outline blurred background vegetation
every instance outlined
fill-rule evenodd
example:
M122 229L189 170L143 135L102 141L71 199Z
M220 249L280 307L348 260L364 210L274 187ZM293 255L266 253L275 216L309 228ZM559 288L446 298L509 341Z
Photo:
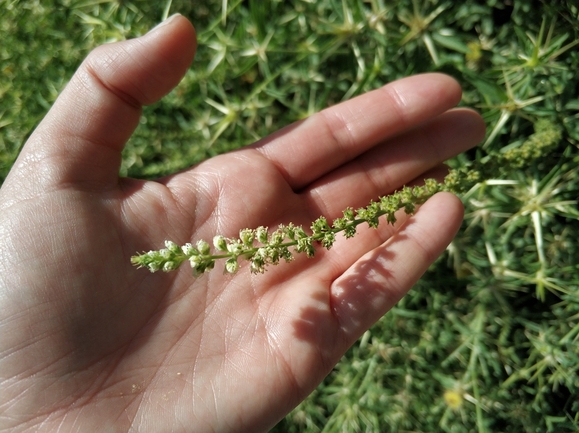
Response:
M467 212L463 228L447 252L428 272L412 292L357 342L319 388L273 430L283 432L579 432L579 213L577 203L579 187L579 14L576 1L500 0L206 0L145 1L107 0L0 0L0 182L5 178L21 146L89 51L98 45L141 35L168 15L179 11L197 26L199 45L196 61L179 86L162 101L145 109L140 125L124 152L122 175L152 178L179 170L217 154L248 144L297 119L403 76L428 71L440 71L454 76L464 88L463 105L479 109L489 126L486 140L476 149L448 163L455 168L487 163L483 179L462 195Z

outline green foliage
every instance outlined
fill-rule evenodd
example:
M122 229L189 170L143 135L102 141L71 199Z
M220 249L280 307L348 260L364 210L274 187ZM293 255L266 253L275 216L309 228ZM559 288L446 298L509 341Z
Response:
M488 135L480 147L451 161L467 212L463 230L415 289L375 326L347 354L319 388L274 430L287 432L432 431L459 432L569 432L579 430L579 227L577 210L579 149L579 13L575 1L435 0L222 0L153 2L120 0L0 0L0 180L4 178L20 147L88 51L99 44L142 34L168 14L180 11L196 24L199 41L196 63L175 91L161 102L145 109L139 128L124 152L122 174L141 177L155 177L179 170L218 153L237 148L320 109L407 75L427 71L444 71L459 80L464 87L463 105L478 108L488 123Z

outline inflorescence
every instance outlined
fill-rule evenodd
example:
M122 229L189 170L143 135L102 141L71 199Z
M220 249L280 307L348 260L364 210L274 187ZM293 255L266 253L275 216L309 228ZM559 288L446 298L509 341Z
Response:
M225 273L235 274L238 270L242 259L249 261L251 273L264 273L267 266L279 264L281 260L288 262L293 261L293 252L304 253L309 257L313 257L317 246L320 245L329 250L336 240L336 235L342 233L345 238L354 237L358 224L367 223L370 228L377 228L382 216L390 225L396 222L396 212L403 209L406 214L412 214L417 206L423 203L439 191L446 191L459 194L467 191L476 184L502 170L506 164L529 164L538 159L544 149L550 149L557 145L561 137L561 129L552 123L539 121L535 126L536 131L519 147L502 153L492 154L490 158L474 167L451 170L442 184L433 179L425 180L424 185L411 187L406 186L390 195L382 197L363 208L356 209L348 208L343 212L343 217L337 218L330 224L323 215L312 223L310 235L303 227L292 224L282 225L270 233L267 227L261 226L255 229L242 229L239 233L239 238L228 238L218 235L213 238L213 250L208 242L200 240L194 245L190 243L180 246L171 241L165 241L165 248L133 256L130 261L140 268L146 268L152 272L161 271L167 272L175 270L185 261L189 261L195 275L199 275L214 268L216 260L225 259Z
M282 261L289 262L293 260L293 252L304 253L309 257L314 257L317 244L329 250L336 240L336 235L342 233L347 239L356 235L356 227L364 222L373 228L378 228L380 217L384 216L386 221L393 225L396 221L395 213L402 208L406 214L414 213L416 206L423 203L439 191L448 190L446 186L433 179L427 179L423 186L405 187L390 195L382 197L377 201L373 201L366 207L357 209L347 208L343 213L343 217L337 218L331 224L322 215L311 224L311 235L301 226L290 224L280 226L270 233L267 227L261 226L255 229L242 229L239 233L239 238L228 238L218 235L213 238L213 250L208 242L200 240L194 245L190 243L180 246L171 241L165 241L165 248L157 251L151 251L132 257L131 262L136 266L146 268L152 272L161 271L168 272L177 269L185 260L189 262L196 276L214 268L216 260L225 259L225 272L233 274L239 269L241 259L249 260L251 273L264 273L268 265L275 265Z

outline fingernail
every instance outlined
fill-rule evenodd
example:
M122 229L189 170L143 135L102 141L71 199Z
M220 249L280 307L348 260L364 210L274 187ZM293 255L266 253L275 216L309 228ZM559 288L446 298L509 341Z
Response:
M166 26L166 25L171 23L176 17L181 16L181 14L179 13L175 13L163 21L158 24L150 30L149 30L148 34L149 34L157 30L162 27Z

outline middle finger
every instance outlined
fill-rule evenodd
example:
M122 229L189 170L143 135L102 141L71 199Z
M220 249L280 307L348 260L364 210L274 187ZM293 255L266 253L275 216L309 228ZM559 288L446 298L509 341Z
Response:
M313 218L323 215L332 218L339 216L342 210L349 206L354 208L366 205L371 200L390 193L448 159L474 146L483 139L485 131L485 123L478 113L468 109L456 109L447 112L420 127L389 140L330 173L305 188L302 193Z

